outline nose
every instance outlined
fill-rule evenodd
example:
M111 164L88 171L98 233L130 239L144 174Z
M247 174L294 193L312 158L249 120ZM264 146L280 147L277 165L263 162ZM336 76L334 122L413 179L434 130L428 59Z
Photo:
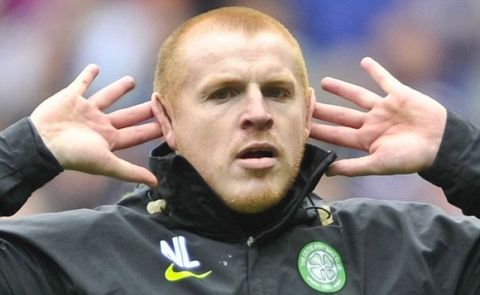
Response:
M256 85L252 85L247 88L246 97L244 103L244 110L242 114L241 121L241 127L246 130L250 129L257 130L267 130L272 127L273 123L273 118L269 108L268 102L263 95L260 88Z

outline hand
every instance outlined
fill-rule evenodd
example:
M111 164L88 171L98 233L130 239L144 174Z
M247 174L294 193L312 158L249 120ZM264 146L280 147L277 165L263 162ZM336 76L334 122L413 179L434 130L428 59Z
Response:
M379 64L370 58L364 58L361 62L362 66L379 86L386 92L386 96L382 97L362 87L332 78L324 78L321 83L323 89L350 101L366 111L355 110L345 107L317 103L312 117L335 125L329 125L317 123L313 124L310 137L338 145L365 151L369 154L358 158L340 160L333 163L329 169L327 175L343 175L347 176L401 174L419 172L431 166L439 149L446 123L447 111L443 106L431 98L401 83Z
M126 148L140 144L162 135L160 125L156 122L137 124L149 119L153 116L149 102L116 111L106 115L102 110L109 106L134 87L134 79L128 76L121 78L92 95L88 100L82 96L100 71L96 65L89 65L82 71L70 85L46 100L37 107L31 115L31 119L46 145L62 166L66 169L114 177L128 181L145 183L154 187L157 183L157 179L151 172L146 169L123 160L114 155L112 151Z

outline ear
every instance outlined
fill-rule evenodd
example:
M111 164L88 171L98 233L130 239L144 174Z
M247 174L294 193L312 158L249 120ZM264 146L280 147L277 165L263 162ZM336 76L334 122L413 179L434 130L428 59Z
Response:
M174 150L176 149L176 145L175 134L172 124L171 116L169 115L165 106L165 100L158 92L154 92L151 97L152 107L152 111L156 119L161 126L162 131L165 139L170 148Z
M313 113L315 108L316 101L315 90L309 86L308 91L308 96L306 100L306 110L305 125L305 129L304 131L307 138L309 136L312 124Z

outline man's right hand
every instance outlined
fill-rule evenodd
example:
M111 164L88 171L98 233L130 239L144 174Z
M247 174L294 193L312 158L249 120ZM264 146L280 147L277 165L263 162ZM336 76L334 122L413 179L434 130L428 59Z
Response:
M138 182L153 186L157 185L157 179L151 172L146 169L123 160L114 155L113 151L134 146L162 136L161 127L156 121L142 124L138 124L153 117L149 101L144 103L107 114L102 111L129 91L134 88L134 79L128 76L122 78L114 82L97 92L87 99L82 96L100 71L96 65L88 65L69 86L47 99L37 107L31 115L31 119L45 144L63 167L69 170L75 170L93 174L109 176L132 182Z

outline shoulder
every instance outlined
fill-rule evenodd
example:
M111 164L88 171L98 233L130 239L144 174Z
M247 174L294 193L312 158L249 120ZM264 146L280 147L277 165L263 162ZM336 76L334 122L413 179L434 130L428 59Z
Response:
M451 216L447 214L440 208L430 204L418 202L412 202L370 199L362 198L353 198L340 201L332 202L331 205L334 216L341 222L363 228L373 226L383 228L418 232L426 230L435 230L435 228L443 229L454 228L470 229L477 232L480 228L480 220L474 217L460 216Z
M443 214L443 211L439 208L429 204L420 202L413 202L389 200L385 200L365 198L351 198L349 199L341 200L332 202L331 206L336 209L338 213L346 213L348 212L363 215L369 215L372 213L380 213L384 212L389 215L393 213L394 214L414 213L418 211L431 211L432 214Z
M130 209L116 205L107 205L92 209L79 209L60 212L44 213L2 221L0 224L0 235L5 233L22 236L31 236L42 235L40 236L51 235L60 236L64 234L74 233L78 233L83 230L93 229L98 229L101 227L108 227L114 224L121 224L121 220L128 219L131 214Z
M100 206L93 209L79 209L60 212L45 213L0 221L0 237L7 235L30 240L43 240L49 237L54 240L73 239L79 238L83 235L90 235L105 231L108 231L110 236L116 233L120 235L126 230L141 229L150 225L155 222L146 211L146 202L143 197L144 191L138 191L122 199L118 204Z

